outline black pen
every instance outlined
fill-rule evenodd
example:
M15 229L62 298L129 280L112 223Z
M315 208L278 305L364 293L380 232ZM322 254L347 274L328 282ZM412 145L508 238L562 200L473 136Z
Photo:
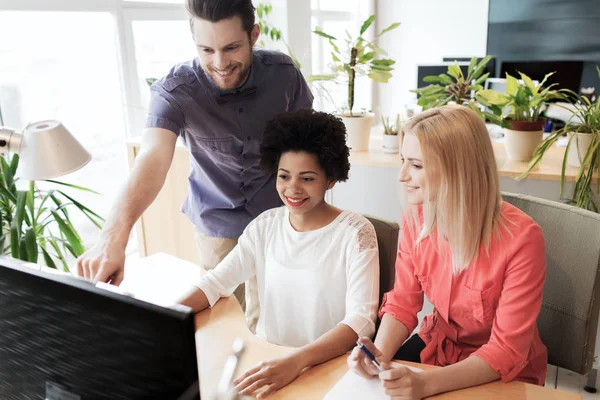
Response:
M357 341L356 343L360 350L370 359L377 369L381 372L385 371L385 370L377 361L372 353L362 344Z

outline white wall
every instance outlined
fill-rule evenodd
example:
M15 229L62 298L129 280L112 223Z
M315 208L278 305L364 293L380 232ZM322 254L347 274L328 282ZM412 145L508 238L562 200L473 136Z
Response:
M378 31L395 22L401 22L400 27L382 36L379 41L379 45L388 52L390 57L396 61L394 76L387 84L376 85L377 110L384 115L396 114L416 96L408 91L417 87L417 65L422 64L435 64L441 62L444 56L464 57L481 56L486 55L487 32L489 0L456 0L452 1L436 0L377 0L377 17Z

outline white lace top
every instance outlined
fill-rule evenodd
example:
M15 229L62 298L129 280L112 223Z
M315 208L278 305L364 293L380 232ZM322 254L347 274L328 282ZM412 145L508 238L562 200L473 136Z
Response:
M312 342L341 322L354 330L359 337L374 335L379 293L379 267L377 241L373 225L360 214L344 211L331 223L317 230L306 232L295 232L289 221L289 214L286 207L280 207L263 213L248 225L234 250L213 270L204 275L196 285L204 291L212 307L221 296L230 296L237 285L256 275L260 310L256 332L257 336L277 345L299 347Z

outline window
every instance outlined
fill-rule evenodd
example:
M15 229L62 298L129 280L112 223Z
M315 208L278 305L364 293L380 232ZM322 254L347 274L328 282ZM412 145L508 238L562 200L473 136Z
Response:
M374 5L372 1L349 0L311 0L311 27L313 31L318 27L325 32L343 42L347 30L354 38L358 33L363 21L374 12ZM315 94L315 108L330 112L339 111L341 107L347 105L347 98L346 81L339 84L332 82L321 83L324 91L318 90L318 84L313 90ZM312 74L326 74L331 73L331 46L326 39L313 34L311 38L312 56ZM355 110L366 109L372 109L372 82L366 77L357 78L355 93Z
M115 39L115 21L109 12L87 12L5 11L0 13L0 36L12 39L0 41L0 103L4 124L18 130L23 129L28 123L48 119L59 119L93 155L92 161L86 167L60 179L76 184L89 187L99 192L102 196L79 192L72 192L75 196L97 213L105 216L118 187L122 185L127 169L125 146L125 129L120 87L119 67ZM90 243L99 231L83 216L74 212L74 220L85 242Z
M71 194L102 216L106 216L128 174L126 137L140 134L144 124L149 90L144 78L164 76L173 64L195 58L195 50L190 36L188 19L182 0L141 1L111 0L100 2L93 0L22 0L18 1L0 0L0 37L11 38L0 42L0 123L21 130L30 122L46 119L59 119L93 155L92 161L86 167L59 179L64 181L96 190L101 196L77 191ZM85 217L73 212L74 224L82 236L86 247L93 245L99 232Z

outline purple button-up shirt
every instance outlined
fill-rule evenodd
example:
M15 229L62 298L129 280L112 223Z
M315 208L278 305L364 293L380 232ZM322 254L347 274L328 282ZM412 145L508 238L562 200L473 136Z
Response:
M266 122L278 113L312 107L313 97L307 84L290 57L279 52L254 49L250 76L240 89L224 92L215 86L209 76L204 73L197 59L174 66L167 76L157 81L151 88L150 108L146 126L167 129L180 136L190 152L191 172L188 178L190 187L182 210L201 231L210 236L224 238L238 237L250 221L264 211L282 205L275 188L275 177L261 170L259 163L259 148Z

